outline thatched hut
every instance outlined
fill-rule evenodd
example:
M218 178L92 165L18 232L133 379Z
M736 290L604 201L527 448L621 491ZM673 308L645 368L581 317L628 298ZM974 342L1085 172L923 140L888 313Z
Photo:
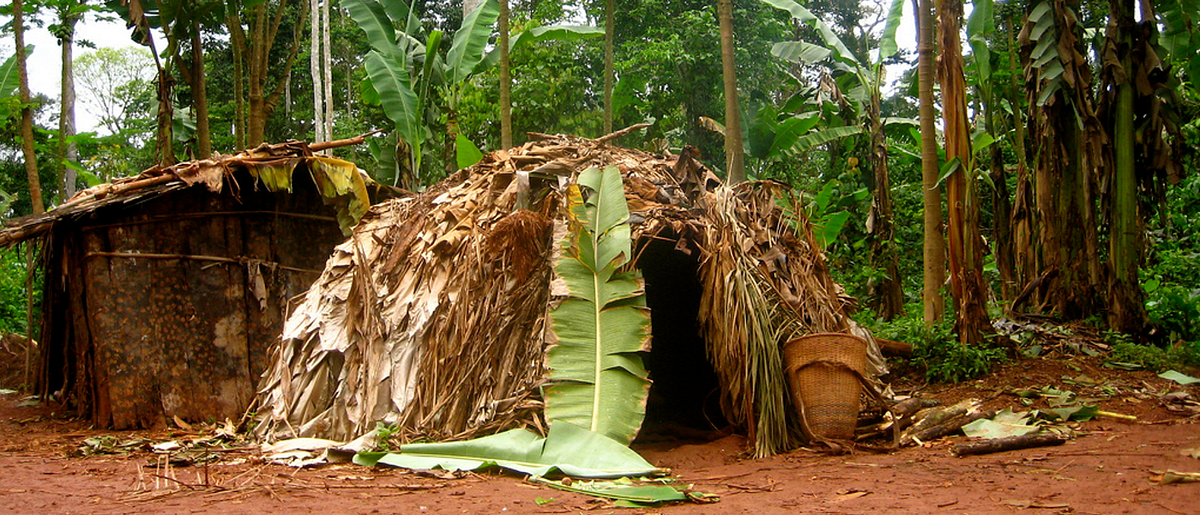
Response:
M289 299L307 290L330 253L370 204L369 181L351 162L315 156L304 143L293 142L151 170L138 176L89 188L50 212L10 221L0 233L0 247L28 241L42 250L43 291L37 383L43 393L59 393L99 425L123 429L161 426L175 417L190 421L241 417L254 395L256 382L265 368L268 345L278 336Z
M799 208L784 185L759 181L728 188L693 157L690 148L677 156L661 156L610 146L606 141L550 136L514 149L495 152L417 196L387 201L370 209L347 241L337 247L320 277L288 318L256 401L260 433L269 439L311 435L348 441L386 423L412 439L461 439L515 427L544 428L540 387L547 381L546 352L554 343L548 320L548 310L566 296L552 266L567 228L565 190L586 167L616 166L621 172L631 218L635 266L642 270L652 322L652 347L644 359L654 382L647 418L665 417L682 424L707 424L721 419L751 432L760 456L791 448L802 436L789 402L779 344L806 333L857 331L847 314L852 302L830 278L825 258ZM874 374L883 367L876 347L872 346Z

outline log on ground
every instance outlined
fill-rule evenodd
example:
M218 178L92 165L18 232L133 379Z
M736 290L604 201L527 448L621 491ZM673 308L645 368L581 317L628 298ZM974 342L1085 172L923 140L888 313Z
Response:
M1052 433L1032 433L1030 434L984 440L966 442L955 445L951 450L952 454L956 456L979 455L1030 448L1059 445L1066 441L1065 437Z

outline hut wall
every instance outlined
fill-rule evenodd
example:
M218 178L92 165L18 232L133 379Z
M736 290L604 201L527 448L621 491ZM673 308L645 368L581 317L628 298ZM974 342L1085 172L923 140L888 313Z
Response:
M50 241L49 261L59 273L47 275L46 314L44 321L45 376L49 389L63 388L96 423L118 429L158 427L174 417L194 421L240 417L254 396L256 383L266 365L268 345L280 332L288 300L304 291L317 277L333 247L344 239L331 206L325 205L303 169L298 169L293 193L273 193L254 188L254 180L240 172L221 194L211 194L202 185L170 192L143 203L98 211L88 220L56 227Z

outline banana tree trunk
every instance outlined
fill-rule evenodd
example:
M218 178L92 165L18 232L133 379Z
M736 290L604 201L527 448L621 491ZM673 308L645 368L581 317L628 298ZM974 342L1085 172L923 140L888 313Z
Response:
M241 27L240 15L233 11L226 19L226 23L230 36L234 73L234 91L235 115L232 123L236 150L242 150L246 148L246 116L245 93L245 62L244 50L246 46L245 34Z
M1022 109L1013 109L1013 121L1014 133L1013 146L1017 157L1016 184L1008 220L1013 237L1013 279L1018 287L1028 284L1034 279L1038 266L1037 260L1038 252L1035 238L1036 210L1025 142L1026 138L1025 121L1022 116ZM1021 75L1016 55L1010 61L1010 80L1008 92L1012 105L1021 105ZM1014 33L1020 25L1016 19L1010 19L1010 30L1008 36L1009 49L1017 49ZM1015 296L1006 299L1013 300Z
M947 177L948 227L948 253L952 296L955 303L956 327L962 345L978 345L984 343L985 335L991 332L990 321L986 312L987 292L982 275L982 238L978 231L978 197L975 187L969 130L965 81L963 75L962 49L959 33L962 17L962 0L941 0L939 11L940 73L947 161L960 161L958 169Z
M875 186L868 229L872 248L872 261L875 268L883 270L885 275L872 285L872 306L879 317L889 321L903 313L903 295L894 239L894 224L893 203L890 193L890 180L887 162L887 152L886 141L880 114L880 92L878 87L882 82L881 75L874 83L876 88L872 93L870 108L871 166L873 171Z
M1128 334L1139 333L1145 320L1144 301L1138 277L1141 245L1137 185L1137 172L1135 166L1134 89L1131 73L1127 72L1126 80L1118 86L1116 102L1113 145L1114 157L1111 234L1109 240L1109 254L1112 276L1109 286L1109 327ZM1135 27L1133 1L1114 0L1110 4L1113 10L1109 36L1121 40L1114 47L1127 50L1120 57L1124 70L1133 70L1130 52L1134 44L1130 29Z

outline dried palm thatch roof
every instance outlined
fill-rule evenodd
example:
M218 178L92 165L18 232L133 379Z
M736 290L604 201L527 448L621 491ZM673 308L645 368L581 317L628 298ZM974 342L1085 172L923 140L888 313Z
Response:
M567 296L550 265L566 230L563 190L587 167L617 166L622 172L636 250L653 241L670 240L679 252L698 253L703 296L697 326L707 341L708 357L720 380L722 409L729 421L747 428L755 438L758 455L768 455L793 447L800 435L789 404L779 346L789 338L813 332L850 331L854 323L845 315L852 302L830 278L825 259L803 217L781 183L757 182L728 187L694 159L692 149L667 158L608 145L606 141L552 136L513 149L496 151L418 196L385 202L369 210L348 240L336 248L323 273L287 321L258 395L259 433L265 437L319 436L349 440L382 424L396 424L408 438L461 439L515 427L544 428L539 388L546 379L545 353L551 344L547 309ZM877 374L883 365L873 350Z
M119 205L132 205L201 183L212 192L220 192L227 183L236 186L231 176L235 170L245 170L270 191L292 190L292 172L299 164L306 163L314 181L327 201L337 207L339 222L346 233L370 205L367 189L368 178L351 163L326 157L314 156L313 152L344 145L361 143L362 137L341 141L310 144L294 140L278 144L267 144L232 155L217 155L212 158L185 162L168 167L153 167L134 177L119 179L80 191L65 203L48 212L8 221L0 232L0 247L5 247L47 233L58 221L78 219L101 208Z

